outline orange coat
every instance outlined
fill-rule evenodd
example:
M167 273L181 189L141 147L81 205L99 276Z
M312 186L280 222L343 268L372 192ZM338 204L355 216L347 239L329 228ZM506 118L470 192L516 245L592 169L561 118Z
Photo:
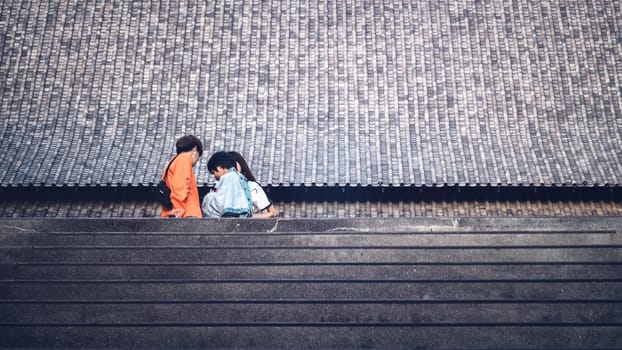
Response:
M168 217L175 209L182 209L181 217L202 217L202 211L200 205L198 189L195 176L193 170L193 160L189 153L180 153L174 160L172 164L170 165L166 179L166 182L171 191L171 201L173 204L173 210L167 210L163 207L161 217Z

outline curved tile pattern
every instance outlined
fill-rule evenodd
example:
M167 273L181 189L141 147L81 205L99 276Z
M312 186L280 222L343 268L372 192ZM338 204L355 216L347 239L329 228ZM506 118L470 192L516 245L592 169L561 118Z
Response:
M622 5L616 1L397 1L327 1L320 4L302 0L240 1L57 1L7 0L0 3L0 151L0 186L39 184L153 184L172 153L175 138L191 132L203 138L208 152L233 148L245 154L262 184L440 185L445 184L621 184L622 176ZM204 158L197 167L199 183L211 183Z

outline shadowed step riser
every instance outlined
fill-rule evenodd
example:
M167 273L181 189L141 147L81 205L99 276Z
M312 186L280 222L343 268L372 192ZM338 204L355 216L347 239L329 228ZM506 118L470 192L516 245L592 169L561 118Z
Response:
M274 299L276 295L280 299L310 299L331 300L335 299L404 300L480 300L499 299L526 300L609 299L618 300L622 294L622 281L614 282L518 282L511 280L499 282L429 282L423 281L401 282L375 282L371 281L351 282L313 282L306 280L292 280L287 282L272 281L243 283L239 282L216 281L210 282L190 281L150 283L144 282L131 283L120 281L118 283L79 281L72 283L25 283L16 283L4 282L0 283L0 294L3 300L18 299L52 299L63 300L80 299L101 300L126 298L131 300L158 299L217 299Z
M559 303L554 304L538 303L508 303L500 304L488 303L410 304L390 302L341 304L334 303L324 304L320 302L298 303L294 301L280 304L276 301L257 304L249 303L190 303L170 304L157 302L144 304L135 303L75 304L70 303L56 304L37 303L33 304L0 304L0 314L4 315L2 322L9 323L61 324L66 323L172 323L186 324L191 323L262 323L266 322L303 323L341 322L350 323L475 323L484 321L490 323L569 323L580 324L607 323L622 315L622 299L618 303L609 305L602 303Z
M87 280L158 279L198 279L202 280L217 279L334 279L357 280L362 278L369 279L434 279L439 280L454 279L458 280L487 279L604 279L620 278L621 274L622 264L598 265L536 265L528 264L508 265L491 263L491 265L396 265L384 264L379 266L369 265L324 265L312 263L305 265L226 265L222 266L182 264L176 265L103 265L50 265L0 265L0 273L7 278L21 280L44 279L63 280L80 279Z
M496 348L516 349L520 343L520 348L538 348L567 349L586 348L601 349L622 348L622 340L619 336L622 327L568 327L525 326L521 327L503 326L493 327L476 325L463 327L422 326L400 327L387 326L339 327L332 325L324 327L246 327L242 326L202 327L198 325L194 327L117 327L113 328L91 327L87 328L75 327L3 327L0 336L0 346L39 347L41 343L51 347L112 347L183 348L264 347L269 344L273 348L298 348L302 344L310 348L368 348L372 347L389 348L410 348L414 346L440 349L463 348L466 343L471 348L490 348L491 343Z

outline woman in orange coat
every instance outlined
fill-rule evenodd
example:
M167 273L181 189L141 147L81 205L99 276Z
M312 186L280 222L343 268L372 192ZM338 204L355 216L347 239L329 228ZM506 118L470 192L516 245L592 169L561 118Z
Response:
M194 135L187 135L178 139L176 143L176 148L177 154L170 163L163 177L168 187L171 191L170 197L173 207L170 211L163 207L161 217L175 217L179 218L194 217L202 218L202 211L200 205L198 189L195 176L193 171L193 167L202 155L203 151L203 146L201 141Z

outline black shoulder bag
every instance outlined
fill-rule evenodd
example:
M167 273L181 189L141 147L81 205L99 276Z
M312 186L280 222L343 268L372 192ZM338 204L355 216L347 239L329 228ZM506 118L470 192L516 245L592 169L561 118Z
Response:
M156 200L167 210L173 209L173 205L170 198L171 192L166 183L166 178L168 174L168 171L171 165L177 156L175 156L168 164L164 173L164 176L157 185L156 192Z

